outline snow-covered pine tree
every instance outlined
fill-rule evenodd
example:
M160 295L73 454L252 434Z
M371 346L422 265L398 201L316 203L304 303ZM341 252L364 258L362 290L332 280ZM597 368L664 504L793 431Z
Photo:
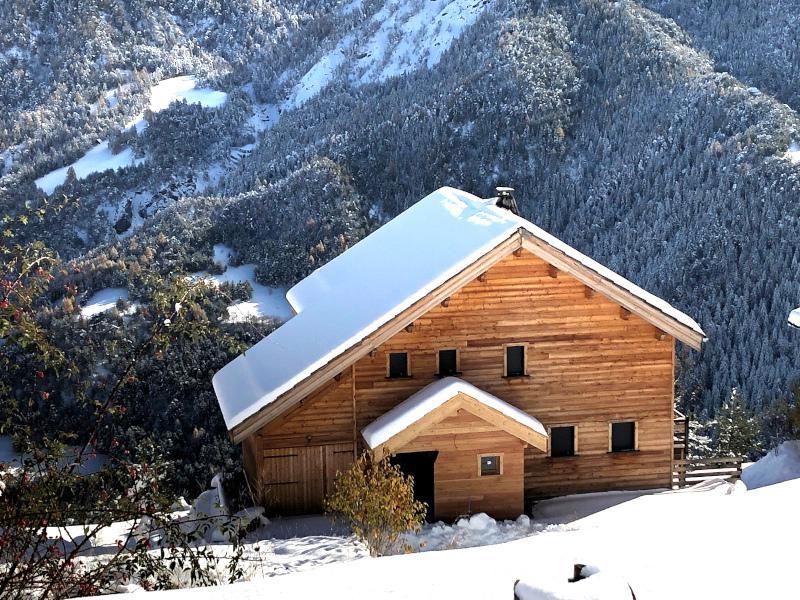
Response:
M722 405L717 416L717 447L719 454L727 456L742 456L755 459L763 453L763 445L761 439L761 423L759 417L748 411L744 398L735 386L731 391L729 398Z

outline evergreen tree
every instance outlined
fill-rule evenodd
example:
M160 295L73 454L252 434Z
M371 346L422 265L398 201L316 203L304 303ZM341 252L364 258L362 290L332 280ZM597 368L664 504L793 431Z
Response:
M733 457L740 456L755 459L763 454L763 446L761 440L761 420L747 409L744 399L737 388L733 388L729 397L722 405L717 416L717 448L720 455Z

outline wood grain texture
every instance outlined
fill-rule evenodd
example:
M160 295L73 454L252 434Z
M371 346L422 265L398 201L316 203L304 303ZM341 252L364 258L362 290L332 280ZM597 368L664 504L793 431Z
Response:
M434 514L436 519L451 520L463 515L486 512L498 518L517 518L524 510L523 482L523 443L515 437L478 417L464 407L439 422L430 426L411 442L396 450L397 453L439 450L434 466L435 490ZM502 455L502 475L480 476L478 457L483 454Z
M619 305L602 293L587 294L586 282L565 272L561 264L554 279L548 263L526 250L516 257L510 247L505 258L485 270L485 281L470 277L459 290L448 290L446 306L439 299L428 303L429 310L415 316L413 332L401 330L362 355L337 381L331 380L281 417L257 431L256 452L277 448L293 448L342 443L363 445L354 433L435 379L438 349L458 348L460 377L538 418L545 426L575 424L579 453L576 457L550 458L538 450L525 449L523 469L525 501L566 493L632 488L669 487L672 473L673 337L642 318L634 306L624 319ZM622 420L637 420L638 452L608 453L609 422ZM513 343L526 344L526 376L504 378L504 346ZM409 352L412 378L386 379L386 357L392 351ZM475 447L458 459L465 446L438 448L440 452L455 453L444 462L475 466ZM472 491L465 491L457 500L462 503ZM504 509L497 504L494 514ZM522 444L514 442L522 454Z

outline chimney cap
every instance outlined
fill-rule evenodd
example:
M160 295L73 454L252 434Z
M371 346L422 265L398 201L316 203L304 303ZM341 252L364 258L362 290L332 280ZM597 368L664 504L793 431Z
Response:
M515 190L511 187L500 186L496 187L497 197L496 206L506 209L519 216L518 208L513 193Z

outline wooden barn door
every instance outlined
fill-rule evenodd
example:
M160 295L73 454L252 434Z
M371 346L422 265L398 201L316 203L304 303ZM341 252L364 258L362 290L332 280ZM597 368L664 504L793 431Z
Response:
M261 468L262 502L269 511L284 514L301 514L318 513L322 511L324 497L332 488L336 472L346 469L353 461L352 443L320 446L269 449L265 448Z

